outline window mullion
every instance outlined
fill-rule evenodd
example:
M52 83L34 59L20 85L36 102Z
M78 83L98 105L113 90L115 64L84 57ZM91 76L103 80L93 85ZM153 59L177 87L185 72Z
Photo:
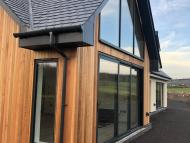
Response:
M120 71L120 63L118 63L118 68L117 83L117 94L115 96L115 117L116 115L115 120L115 130L114 134L116 138L118 135L118 123L119 119L118 121L119 115L118 117L119 106L118 108L119 104L119 79L120 73L119 75Z
M133 24L133 55L135 55L135 6L134 1L132 5L133 9L132 12L133 10L133 18L132 16Z
M129 121L128 119L129 123L128 122L129 125L129 129L131 129L131 99L132 93L131 95L132 91L132 68L130 68L130 84L129 88L130 86L129 99Z
M122 0L119 0L119 48L121 48L121 23L122 17L121 19L122 13L122 8L121 10L122 6Z

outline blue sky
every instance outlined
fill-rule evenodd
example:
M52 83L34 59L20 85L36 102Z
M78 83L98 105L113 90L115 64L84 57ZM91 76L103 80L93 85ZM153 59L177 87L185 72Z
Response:
M159 31L160 42L162 51L161 52L162 61L163 65L163 70L169 74L173 78L190 78L190 0L150 0L152 9L155 26L155 29Z

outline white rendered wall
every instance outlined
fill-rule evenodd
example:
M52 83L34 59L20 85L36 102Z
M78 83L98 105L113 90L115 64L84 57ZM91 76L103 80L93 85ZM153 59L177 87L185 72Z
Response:
M159 80L153 79L151 78L150 84L151 83L150 98L150 112L152 112L156 111L156 83L159 82L164 84L163 89L163 107L167 107L167 82Z
M156 80L152 79L151 80L151 87L150 100L150 112L152 112L156 111L156 105L155 107L156 101Z

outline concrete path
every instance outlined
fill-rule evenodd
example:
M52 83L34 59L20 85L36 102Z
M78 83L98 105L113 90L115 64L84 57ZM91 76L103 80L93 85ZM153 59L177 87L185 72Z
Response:
M144 135L133 141L130 143L190 143L190 103L181 102L179 101L169 100L169 108L165 111L156 115L155 115L151 118L152 126L153 124L153 129L146 133Z

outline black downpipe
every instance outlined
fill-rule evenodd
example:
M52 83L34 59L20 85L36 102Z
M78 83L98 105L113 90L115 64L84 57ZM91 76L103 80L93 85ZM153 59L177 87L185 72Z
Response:
M60 135L60 143L63 143L64 125L64 109L65 105L66 89L66 78L67 64L68 58L63 51L56 47L55 43L56 39L54 34L52 33L54 32L49 32L50 40L50 48L54 49L65 58L64 69L63 81L62 94L62 105L61 109L62 107L61 112L62 112L61 115L61 120Z

